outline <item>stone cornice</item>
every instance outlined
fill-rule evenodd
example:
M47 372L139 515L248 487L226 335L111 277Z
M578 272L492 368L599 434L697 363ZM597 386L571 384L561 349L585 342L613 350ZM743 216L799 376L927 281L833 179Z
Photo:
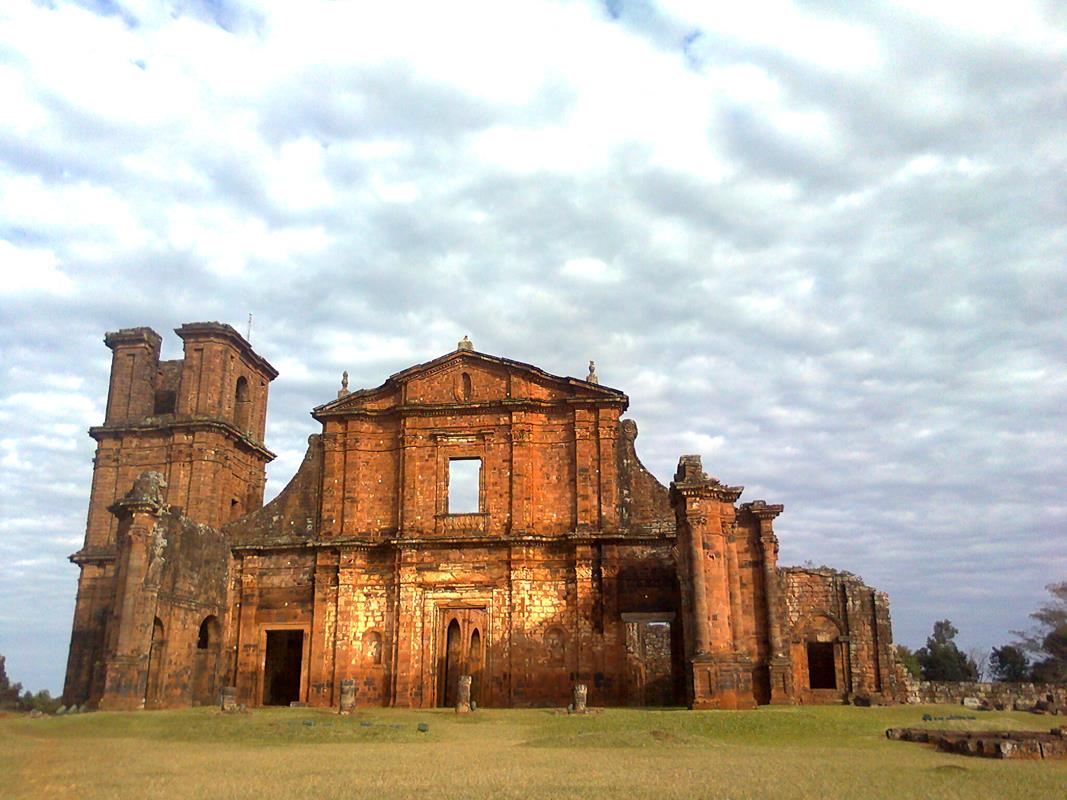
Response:
M784 509L784 505L780 504L768 504L764 501L760 500L756 500L740 505L741 510L746 511L756 518L763 520L772 520L782 513Z
M370 539L346 537L285 542L249 543L230 546L233 552L246 552L292 550L307 550L327 548L355 548L363 550L374 548L390 548L409 549L463 546L499 547L527 544L569 544L598 543L630 544L672 541L676 538L675 530L661 532L645 531L634 533L581 533L575 532L563 535L515 535L502 537L481 535L475 536L443 536L393 537L382 539Z
M88 433L96 441L129 433L138 433L156 431L169 432L179 430L215 430L223 432L239 444L269 462L277 456L262 444L253 439L230 423L218 420L209 419L179 418L160 422L153 424L141 423L95 426L89 428Z
M548 401L529 398L507 398L483 402L455 403L412 403L396 405L378 409L354 407L320 408L312 411L312 417L321 422L328 418L384 418L394 416L415 417L467 415L510 412L518 410L550 411L585 406L619 408L625 410L628 405L628 397L587 397L565 398L555 401Z
M69 561L80 566L86 564L104 564L113 562L117 559L117 554L114 548L96 548L92 549L84 548L68 556Z
M680 483L672 482L671 491L685 498L695 498L710 497L722 502L733 504L740 496L744 490L744 486L729 486L713 478L706 478L702 480L689 481Z

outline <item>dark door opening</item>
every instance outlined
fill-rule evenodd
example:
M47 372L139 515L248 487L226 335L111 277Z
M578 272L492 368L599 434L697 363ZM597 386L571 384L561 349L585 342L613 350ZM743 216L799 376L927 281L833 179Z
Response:
M302 630L267 630L264 678L263 705L289 705L300 700L300 689L302 662L303 638L304 634Z
M830 642L807 642L807 653L809 680L809 688L814 689L836 689L837 685L834 652L834 644Z
M770 671L768 665L760 665L754 668L752 675L753 687L753 692L755 700L758 705L766 705L770 703L771 699L771 694Z
M443 706L447 707L455 705L458 689L458 678L462 671L462 642L459 622L454 618L448 626L446 640L446 649L444 673L445 686Z

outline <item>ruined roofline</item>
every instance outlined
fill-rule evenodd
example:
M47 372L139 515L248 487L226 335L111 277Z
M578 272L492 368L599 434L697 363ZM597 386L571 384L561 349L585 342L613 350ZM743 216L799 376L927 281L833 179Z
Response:
M236 330L228 324L211 321L186 323L173 331L185 341L206 338L217 337L226 339L238 347L242 355L246 358L266 375L271 382L280 374L265 358L256 352L248 341Z
M629 406L629 397L620 390L574 377L553 375L531 364L499 356L495 356L464 348L458 348L432 360L414 365L391 375L379 386L354 391L312 409L312 416L316 418L319 413L329 413L346 405L356 399L373 396L382 393L398 384L408 377L444 364L460 356L469 357L492 365L519 370L551 383L567 385L604 395L605 399L620 401Z

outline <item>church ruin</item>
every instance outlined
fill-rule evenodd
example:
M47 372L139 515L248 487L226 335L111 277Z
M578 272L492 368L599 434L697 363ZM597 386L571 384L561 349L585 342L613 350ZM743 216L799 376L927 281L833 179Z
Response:
M274 456L264 443L268 388L277 373L233 328L216 322L181 325L184 359L160 361L161 338L148 327L107 333L113 361L105 421L89 430L97 446L84 547L70 558L81 570L63 700L109 710L213 704L226 686L246 705L338 705L342 681L354 681L357 706L452 706L460 674L471 676L471 698L483 707L565 706L575 683L586 684L591 706L687 705L693 708L749 708L768 703L890 702L899 696L887 597L846 572L778 567L774 521L783 507L758 500L737 504L742 491L706 475L699 456L682 456L670 487L661 485L636 456L637 425L622 416L629 404L625 393L599 384L592 366L586 379L557 377L525 363L477 352L466 338L449 354L391 375L377 388L342 391L311 413L320 425L294 478L264 507L265 466Z

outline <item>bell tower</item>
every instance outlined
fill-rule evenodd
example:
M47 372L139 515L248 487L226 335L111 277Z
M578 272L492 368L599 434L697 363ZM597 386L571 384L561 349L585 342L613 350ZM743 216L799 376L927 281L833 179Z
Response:
M231 326L214 322L187 323L175 330L185 346L183 359L160 361L161 336L146 326L107 333L104 340L113 353L105 423L88 431L97 443L84 546L70 558L81 569L64 694L65 704L95 702L103 688L102 661L106 625L115 593L116 534L120 520L109 509L129 491L138 475L148 470L160 473L166 481L165 504L179 508L188 519L216 528L262 506L266 466L275 456L263 445L269 385L278 372Z

